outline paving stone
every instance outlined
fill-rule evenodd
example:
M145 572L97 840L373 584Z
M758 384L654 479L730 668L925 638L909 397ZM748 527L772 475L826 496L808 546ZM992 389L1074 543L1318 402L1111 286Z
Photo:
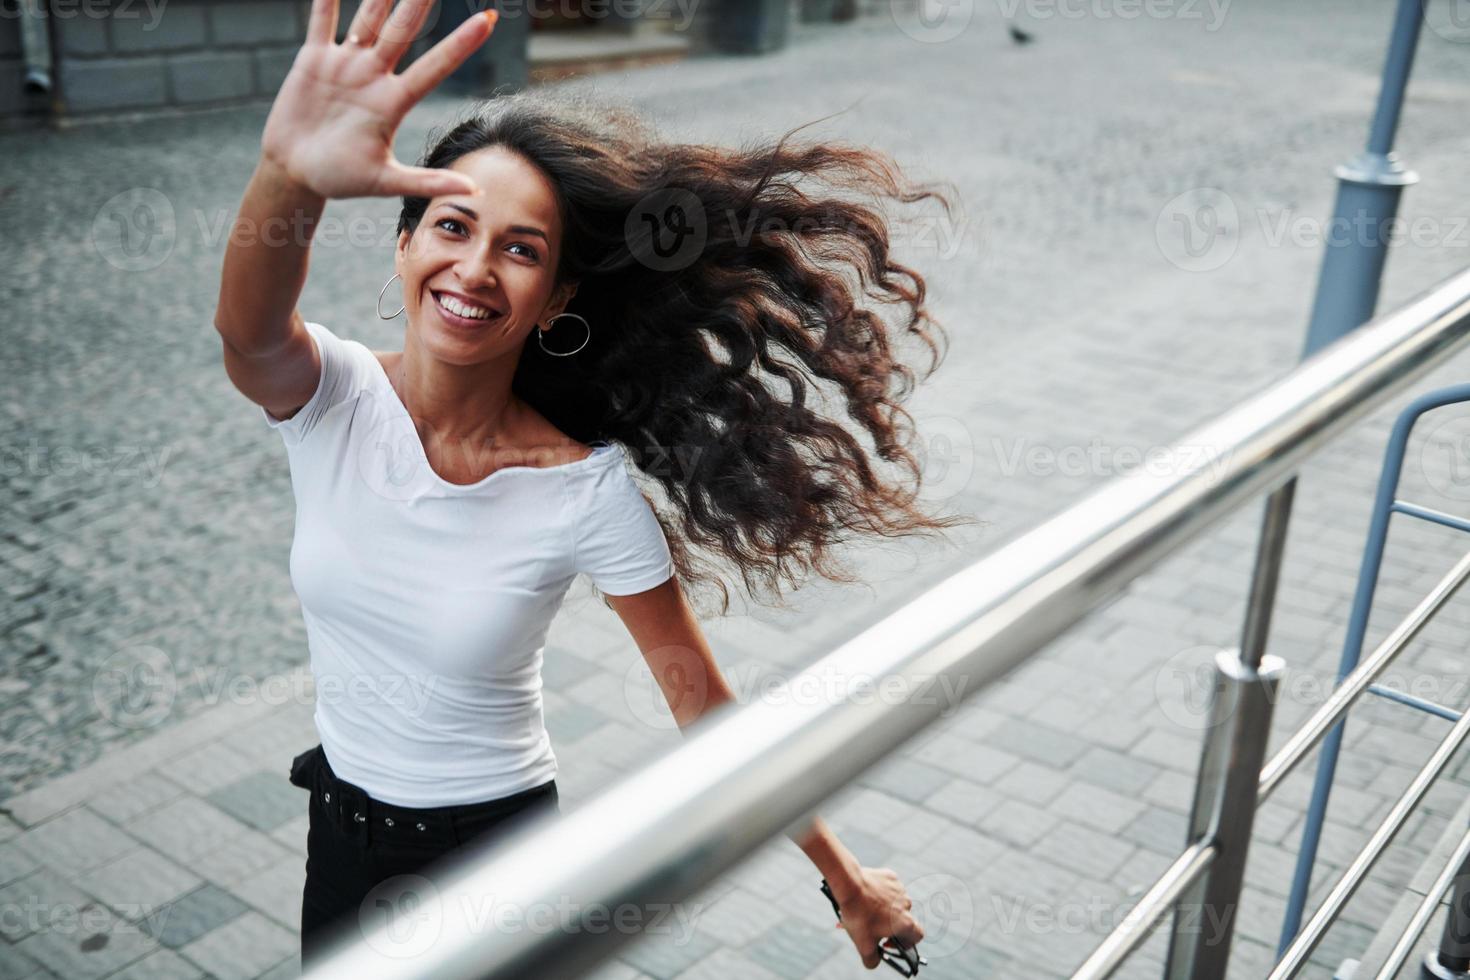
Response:
M951 774L921 761L908 758L902 758L881 763L859 777L859 783L881 790L899 798L917 803L922 801L949 780L953 778Z
M929 764L980 783L987 783L997 778L1020 762L1018 756L945 733L940 733L916 751L915 757Z
M1019 801L1007 800L981 817L979 824L981 830L1021 848L1029 850L1053 827L1058 823L1058 819L1047 811Z
M1090 878L1105 879L1125 864L1136 848L1133 844L1068 821L1062 821L1045 833L1036 849L1036 853L1066 869Z
M770 971L759 965L742 953L726 948L721 948L703 958L687 969L681 971L676 975L678 980L723 980L730 977L747 977L751 980L779 980L780 975Z
M304 813L308 804L307 795L288 781L270 773L256 772L208 793L205 798L226 813L259 830L269 832Z
M1096 786L1074 784L1068 787L1048 805L1047 812L1111 833L1116 834L1142 814L1146 808L1144 804L1135 800Z
M1019 719L991 735L991 744L1021 757L1057 768L1069 766L1088 750L1088 744L1080 738L1023 719Z
M1062 773L1038 763L1024 761L997 779L993 785L994 790L1005 795L1043 808L1069 784L1069 778Z
M259 911L288 929L297 930L300 924L302 897L306 874L305 864L301 857L293 854L237 882L231 892Z
M147 847L136 847L117 859L78 877L75 881L79 887L104 902L124 918L134 921L150 917L159 909L202 884L202 880L196 875Z
M208 794L252 774L257 768L257 762L231 742L222 740L209 743L178 759L167 771L196 794Z
M12 943L35 932L72 929L83 913L91 910L102 910L102 906L65 878L48 868L42 868L25 877L14 881L0 889L0 935ZM97 911L88 914L101 915Z
M194 796L185 796L126 823L123 828L135 837L179 863L197 870L195 862L213 850L226 846L250 833L248 827L211 804Z
M975 825L983 815L1004 802L1006 798L996 791L962 779L955 778L923 802L926 807L964 824Z
M230 893L212 884L206 883L176 900L155 910L143 923L148 932L166 946L176 949L182 947L248 911L246 904Z
M835 808L827 807L831 818L853 828L880 835L915 812L913 806L875 789L864 787L855 787L844 791L843 798Z
M240 836L206 851L193 859L191 867L208 880L222 886L234 886L243 879L290 856L291 852L268 837L255 831L248 831Z
M701 912L698 923L699 929L728 946L741 947L785 917L781 908L762 897L737 887L729 891Z
M0 843L0 886L14 881L36 870L40 865L35 857L12 841Z
M794 980L805 978L836 950L852 944L845 934L834 928L828 929L816 928L800 921L783 919L762 932L742 950L746 957L777 976ZM852 955L856 957L856 949L852 948Z
M253 911L247 911L182 947L180 954L220 980L251 980L299 951L299 941L294 934Z
M619 959L637 969L655 980L670 980L720 948L718 940L697 930L684 938L662 935L642 936L631 940L619 951Z
M77 874L99 866L134 846L130 838L86 807L81 807L38 825L15 838L13 843L37 861L67 874Z
M1156 765L1108 748L1094 746L1081 756L1070 770L1080 779L1125 795L1136 796L1144 791L1159 775L1162 770Z
M186 789L159 773L150 771L128 781L112 787L100 793L89 802L89 808L114 823L121 824L173 800L184 794Z
M121 971L108 976L107 980L199 980L205 976L198 967L190 963L171 950L159 948L143 957Z

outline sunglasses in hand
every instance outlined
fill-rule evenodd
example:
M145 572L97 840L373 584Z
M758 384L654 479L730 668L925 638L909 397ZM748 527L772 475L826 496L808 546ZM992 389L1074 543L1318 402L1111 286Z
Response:
M905 977L916 976L921 965L928 965L928 961L918 953L916 947L909 947L895 937L885 937L879 940L879 950L884 962L888 964ZM839 905L827 881L823 878L821 884L821 890L829 900L837 917L841 918Z

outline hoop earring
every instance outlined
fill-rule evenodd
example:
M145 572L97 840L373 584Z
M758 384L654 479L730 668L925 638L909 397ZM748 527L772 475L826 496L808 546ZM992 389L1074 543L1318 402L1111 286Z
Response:
M385 284L381 290L375 307L376 311L381 319L390 320L402 313L405 307L401 305L400 310L390 315L385 315L381 313L381 301L386 290L393 280L399 278L399 274L395 273Z
M585 347L590 338L590 325L584 317L573 313L561 313L549 319L548 324L562 317L573 317L582 321L586 330L586 336L580 345L573 350L566 352L556 352L545 349L543 337L546 332L537 328L538 342L544 352L553 356L569 356L576 353Z

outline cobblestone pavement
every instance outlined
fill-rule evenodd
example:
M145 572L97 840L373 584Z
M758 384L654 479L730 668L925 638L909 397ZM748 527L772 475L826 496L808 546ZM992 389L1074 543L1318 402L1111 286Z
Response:
M0 138L6 311L0 637L0 775L7 797L0 854L0 976L279 977L294 973L306 801L283 778L289 757L312 743L303 629L285 570L293 512L283 447L224 377L211 320L225 233L258 151L265 108ZM966 220L904 239L954 343L947 361L911 404L933 458L931 502L985 519L942 544L888 543L859 553L869 588L808 587L788 612L757 609L705 626L737 691L809 661L933 584L1288 369L1299 352L1334 192L1331 170L1362 146L1391 18L1387 3L1144 5L1159 16L1124 16L1124 4L1022 5L1038 43L1016 48L985 8L958 38L923 44L883 21L800 31L789 49L765 58L717 58L570 83L624 93L679 137L735 143L842 110L807 133L886 147L917 175L954 181ZM1002 683L978 694L822 809L864 864L893 866L916 897L934 977L1065 976L1180 849L1201 733L1191 673L1237 635L1259 507L1251 506L1188 547ZM699 915L692 937L650 936L624 948L603 977L866 977L797 847L779 838L690 902ZM1291 664L1275 716L1273 746L1318 703L1333 674L1387 427L1406 393L1304 468L1271 647ZM613 616L577 588L556 625L546 658L547 718L560 759L564 809L680 739L641 703L636 650ZM1381 308L1397 305L1466 264L1470 43L1437 21L1422 41L1397 146L1422 179L1402 201L1411 230L1388 264ZM1343 867L1422 762L1446 722L1376 699L1355 709L1321 852L1320 882ZM379 349L400 339L372 310L389 265L393 201L332 202L327 213L376 233L316 247L302 310ZM1274 947L1311 776L1305 767L1260 808L1231 976L1261 977ZM1461 804L1468 776L1455 772L1434 789L1303 974L1319 977L1366 946L1426 847ZM1453 531L1396 525L1368 641L1374 643L1459 554ZM1470 611L1453 602L1395 667L1394 683L1454 706L1467 704L1463 638ZM1424 426L1406 469L1404 495L1452 511L1470 498L1460 451L1470 413L1451 409ZM177 686L164 711L112 700L118 667L160 665ZM399 135L405 160L456 104L434 96L417 109ZM1122 975L1156 976L1164 936L1156 935ZM1415 390L1461 380L1470 358L1462 354Z

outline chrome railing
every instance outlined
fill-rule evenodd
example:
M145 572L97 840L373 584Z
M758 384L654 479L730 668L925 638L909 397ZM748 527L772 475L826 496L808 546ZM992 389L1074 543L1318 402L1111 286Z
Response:
M307 974L312 980L429 977L439 979L574 976L595 966L639 932L607 925L611 918L687 898L779 833L798 830L820 804L942 715L938 699L849 697L817 703L798 698L767 698L745 706L723 705L688 728L686 741L567 814L527 826L503 839L470 851L413 909L412 937L391 921L370 930ZM1055 517L953 575L805 669L804 674L901 681L909 691L939 676L966 680L966 698L1016 667L1142 573L1258 494L1282 487L1304 459L1470 340L1470 269L1310 357L1287 375L1180 440L1173 470L1152 466L1111 481ZM1206 736L1194 813L1183 853L1076 976L1107 977L1172 907L1186 901L1237 904L1247 839L1230 828L1249 823L1257 802L1332 724L1326 713L1346 709L1350 695L1330 703L1261 771L1277 657L1242 658L1222 650L1214 720ZM1268 511L1258 572L1252 586L1245 638L1265 638L1283 523ZM1207 944L1176 925L1169 966L1171 976L1222 976L1231 938L1228 931ZM566 909L603 909L601 928L544 914ZM1464 579L1465 562L1436 592L1438 604ZM1381 662L1373 655L1353 682L1361 692ZM513 915L486 914L486 898ZM1405 644L1417 626L1395 631Z

